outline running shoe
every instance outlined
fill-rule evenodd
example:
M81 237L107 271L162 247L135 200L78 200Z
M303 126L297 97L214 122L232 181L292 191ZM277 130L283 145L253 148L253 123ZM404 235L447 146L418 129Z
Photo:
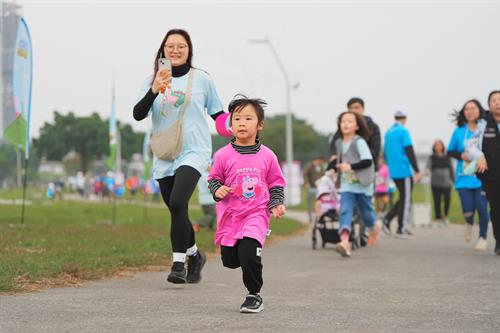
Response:
M377 243L378 237L379 234L382 227L382 222L379 220L378 219L375 223L375 225L371 231L370 231L367 242L368 246L373 246Z
M243 303L240 307L240 313L257 313L261 312L264 308L263 301L262 297L258 294L248 294L245 298L244 302Z
M340 254L343 257L350 257L351 255L351 247L349 243L350 242L341 242L336 245L336 252Z
M182 284L186 283L186 270L184 266L184 262L174 262L170 273L167 278L167 281L176 284Z
M410 235L409 235L405 232L398 231L395 235L395 238L400 239L409 239L411 238Z
M407 228L404 230L404 233L411 237L415 235L412 231Z
M186 276L187 283L198 283L201 279L201 271L206 261L206 256L200 252L198 251L196 255L192 256L189 256L187 267L187 278Z
M392 236L392 233L390 229L390 224L388 220L384 219L382 225L382 230L386 235L391 236Z
M487 240L481 237L480 236L476 244L475 249L475 250L482 251L487 251L488 247L488 245Z

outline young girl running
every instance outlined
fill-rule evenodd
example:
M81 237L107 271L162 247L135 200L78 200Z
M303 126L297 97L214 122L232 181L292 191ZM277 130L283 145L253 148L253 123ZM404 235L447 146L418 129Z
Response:
M220 245L222 262L224 266L233 269L241 267L243 275L243 281L248 293L240 308L240 312L257 313L263 310L263 300L259 293L263 284L261 256L262 250L269 227L270 214L279 219L285 212L284 199L284 190L285 182L275 154L268 148L260 143L258 139L258 133L263 129L264 121L264 107L266 103L260 99L251 99L239 94L229 105L229 110L231 117L231 126L234 136L231 143L223 147L215 153L213 166L208 177L210 189L217 203L217 230L215 234L215 244Z
M340 174L340 190L341 194L340 207L340 227L339 231L341 242L337 245L336 249L339 254L344 257L349 257L351 253L351 246L348 238L352 228L353 211L355 206L358 207L362 222L370 231L368 241L369 247L375 245L381 227L381 223L376 221L376 215L372 205L372 199L374 188L374 163L368 146L364 138L369 135L369 131L363 119L356 113L347 111L342 113L338 119L338 130L341 134L340 138L336 141L337 150L338 154L337 169Z

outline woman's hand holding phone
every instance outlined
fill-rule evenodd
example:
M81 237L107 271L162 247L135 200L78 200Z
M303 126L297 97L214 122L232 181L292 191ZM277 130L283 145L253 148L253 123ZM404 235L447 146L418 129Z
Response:
M171 72L165 69L160 69L156 74L156 75L151 88L153 93L156 94L160 92L164 93L164 91L168 88L170 88L171 80Z

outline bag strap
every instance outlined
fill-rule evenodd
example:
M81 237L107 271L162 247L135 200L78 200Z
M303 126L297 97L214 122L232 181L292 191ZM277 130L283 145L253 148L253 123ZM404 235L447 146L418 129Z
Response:
M181 107L181 110L179 111L178 120L182 120L183 117L189 103L191 99L191 95L193 82L194 71L196 71L192 68L189 70L187 88L185 94L185 100Z

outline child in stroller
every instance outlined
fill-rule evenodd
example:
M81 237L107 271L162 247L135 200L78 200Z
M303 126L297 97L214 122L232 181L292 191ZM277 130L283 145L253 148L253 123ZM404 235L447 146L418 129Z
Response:
M340 195L337 191L336 186L336 179L337 175L333 169L333 168L327 170L323 176L316 181L317 190L315 206L315 219L312 231L312 245L313 249L317 249L317 230L320 234L323 248L329 243L337 244L340 240L339 232L339 217ZM359 247L355 235L355 227L351 235L352 248Z
M325 247L327 243L337 244L340 240L339 232L339 214L340 198L335 185L335 182L337 175L333 169L328 169L322 177L316 181L316 186L318 190L316 196L316 201L314 205L315 216L314 223L312 230L312 246L315 251L318 243L318 240L316 236L318 230L321 237L321 246Z
M335 185L335 179L336 175L333 169L329 169L316 183L317 191L315 206L315 220L312 232L312 246L315 250L317 245L316 230L319 230L322 241L322 247L324 248L327 242L335 244L341 241L338 232L339 225L338 216L339 200Z

